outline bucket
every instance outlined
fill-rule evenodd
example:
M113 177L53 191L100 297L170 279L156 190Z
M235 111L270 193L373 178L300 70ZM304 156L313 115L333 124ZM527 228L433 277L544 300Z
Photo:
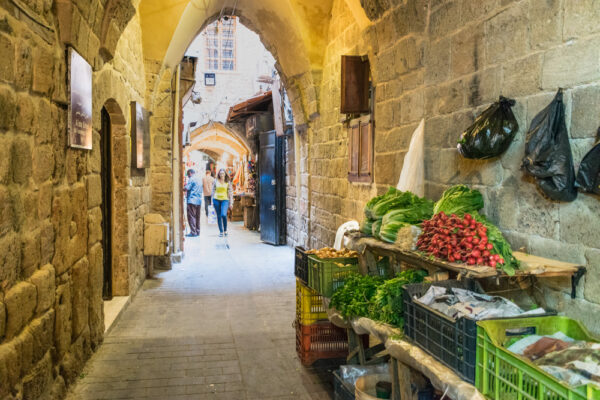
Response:
M359 377L356 381L355 388L355 396L356 400L375 400L382 399L387 397L377 397L377 387L378 382L390 382L390 376L387 374L376 374L372 375L367 375ZM380 392L386 392L381 390L385 385L379 384Z

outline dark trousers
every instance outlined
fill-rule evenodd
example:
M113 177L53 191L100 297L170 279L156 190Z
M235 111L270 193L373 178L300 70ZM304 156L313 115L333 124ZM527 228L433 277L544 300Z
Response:
M229 200L219 200L213 199L213 206L214 206L217 218L220 233L227 232L227 211L229 207Z
M192 235L200 235L200 222L201 212L202 206L188 203L187 206L187 214L191 232L189 233Z
M207 218L208 216L208 208L211 203L212 196L204 196L205 211Z

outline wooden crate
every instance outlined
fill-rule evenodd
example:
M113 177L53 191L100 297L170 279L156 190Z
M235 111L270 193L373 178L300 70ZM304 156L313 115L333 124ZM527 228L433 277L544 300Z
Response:
M244 210L243 217L244 221L244 225L247 229L252 230L258 230L256 214L256 209L255 205L250 207L245 207Z

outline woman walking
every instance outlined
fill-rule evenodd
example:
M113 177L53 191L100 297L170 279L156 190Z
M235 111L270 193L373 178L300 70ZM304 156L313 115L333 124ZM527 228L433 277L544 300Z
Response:
M229 177L224 169L220 169L214 182L212 192L213 204L216 214L220 233L219 236L222 237L223 235L227 236L227 212L229 208L232 208L233 204L233 189Z

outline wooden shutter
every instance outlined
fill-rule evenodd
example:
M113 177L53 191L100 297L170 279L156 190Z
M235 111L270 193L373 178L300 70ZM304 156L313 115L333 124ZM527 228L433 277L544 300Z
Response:
M368 58L361 56L342 56L341 65L341 103L340 112L348 114L370 113L369 95L370 78L370 68Z
M373 158L372 144L373 140L372 127L371 120L364 122L361 121L360 126L360 155L359 176L366 177L370 178L372 170Z
M349 131L348 141L349 145L348 157L349 161L348 173L350 178L354 178L359 175L360 151L360 125L357 120L353 125L350 126Z
M369 115L362 118L351 121L348 131L348 141L349 145L348 158L349 162L348 171L348 177L350 182L372 182L373 162L373 135L372 122Z

